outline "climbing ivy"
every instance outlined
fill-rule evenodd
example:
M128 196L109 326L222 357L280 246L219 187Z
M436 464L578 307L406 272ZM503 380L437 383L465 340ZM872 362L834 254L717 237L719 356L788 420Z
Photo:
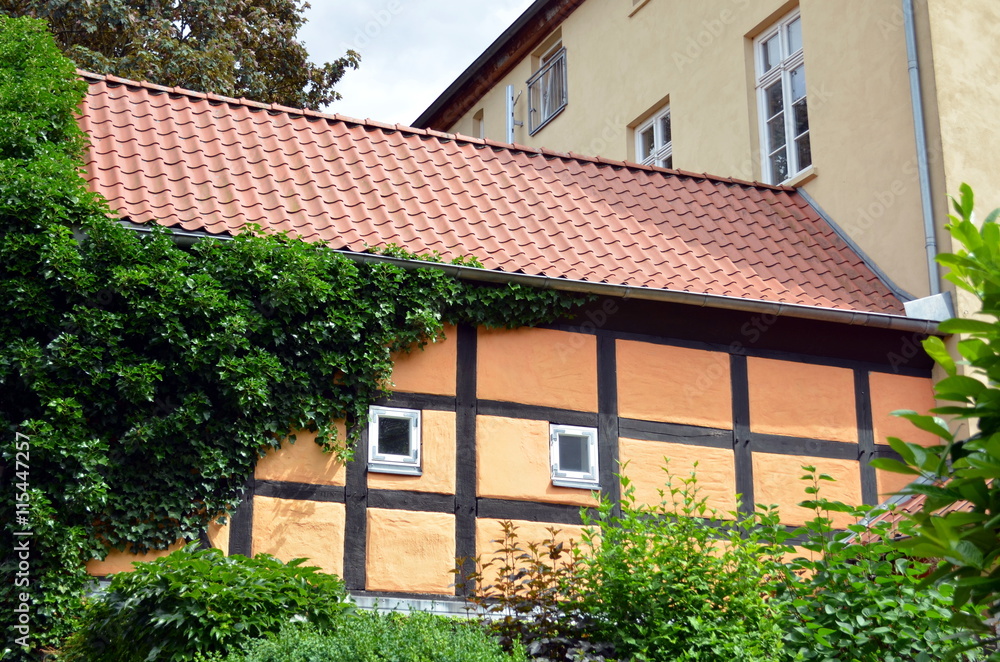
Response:
M581 298L518 285L480 286L461 281L433 265L407 270L394 261L355 262L328 248L287 236L248 231L229 241L204 240L184 250L161 228L142 236L112 221L105 202L87 191L80 175L83 137L72 115L85 90L39 21L0 17L0 434L0 519L3 523L0 598L7 648L26 641L32 648L57 642L87 579L82 564L111 548L164 549L179 539L195 540L211 520L232 511L261 451L299 430L316 431L319 444L346 456L353 438L338 438L333 421L345 420L349 429L366 417L369 404L389 392L392 353L412 350L441 337L445 324L464 323L490 327L534 325L569 313ZM18 545L30 541L31 628L26 640L12 614L26 588L17 585ZM20 492L29 496L27 514L16 512ZM31 453L19 468L18 451ZM396 247L389 254L408 257Z

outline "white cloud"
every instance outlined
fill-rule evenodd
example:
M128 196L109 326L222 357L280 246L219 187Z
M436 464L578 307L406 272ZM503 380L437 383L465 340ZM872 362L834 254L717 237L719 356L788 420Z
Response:
M351 47L362 56L360 69L346 73L337 89L345 98L325 110L364 119L369 118L385 122L409 124L531 4L531 0L315 0L306 14L308 22L299 33L314 62L333 61Z

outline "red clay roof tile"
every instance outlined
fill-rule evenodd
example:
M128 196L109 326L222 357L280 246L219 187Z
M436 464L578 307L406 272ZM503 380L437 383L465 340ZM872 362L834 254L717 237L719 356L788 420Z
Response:
M445 259L472 254L488 268L511 272L900 315L903 304L794 189L505 144L492 141L191 92L80 72L90 85L79 122L92 139L85 171L92 188L108 198L112 207L131 221L212 233L237 233L251 222L351 251L394 242L416 252L438 250Z

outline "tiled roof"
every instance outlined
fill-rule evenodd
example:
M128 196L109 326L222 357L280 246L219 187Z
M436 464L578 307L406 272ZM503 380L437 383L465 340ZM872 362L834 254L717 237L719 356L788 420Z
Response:
M903 314L901 302L801 196L791 189L536 150L436 132L219 97L81 73L90 86L82 107L81 123L91 139L86 168L91 188L103 194L120 214L134 222L216 234L237 232L250 222L354 252L392 243L416 252L438 251L445 259L473 255L488 269L586 281L878 313Z

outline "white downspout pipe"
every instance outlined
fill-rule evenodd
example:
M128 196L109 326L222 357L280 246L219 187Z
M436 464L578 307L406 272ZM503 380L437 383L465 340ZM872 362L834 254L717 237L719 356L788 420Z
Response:
M912 0L903 0L904 26L911 94L911 102L914 124L918 172L925 237L925 242L930 294L935 295L940 293L940 279L938 266L936 261L937 247L929 171L929 163L923 109L913 4Z

